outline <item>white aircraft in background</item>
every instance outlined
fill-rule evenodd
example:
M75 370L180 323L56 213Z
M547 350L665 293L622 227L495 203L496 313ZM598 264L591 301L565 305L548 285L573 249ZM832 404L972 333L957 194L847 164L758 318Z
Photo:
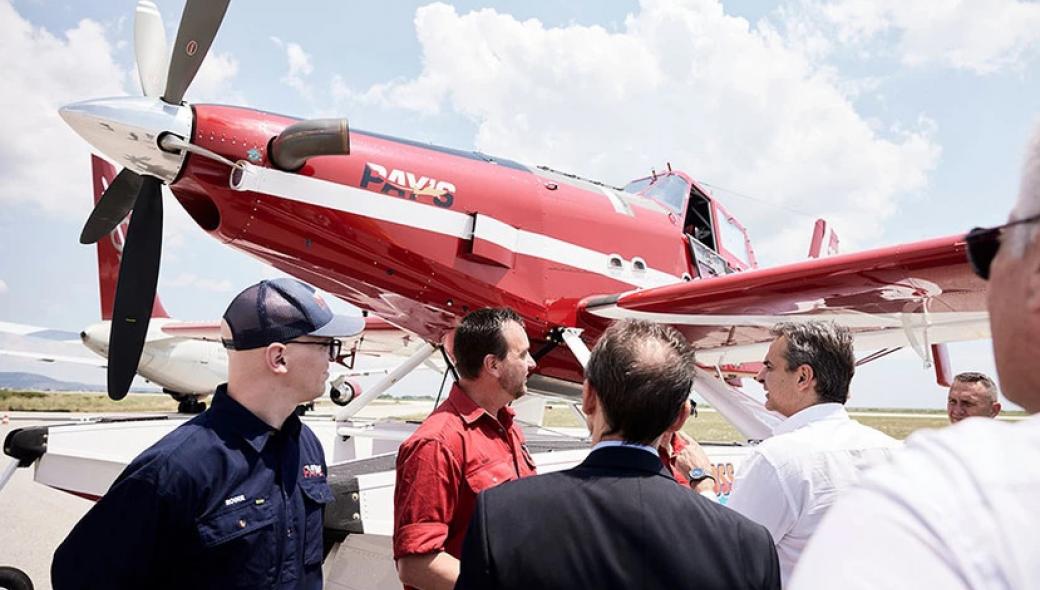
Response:
M227 380L227 354L220 342L219 322L185 322L170 318L157 295L153 305L153 320L150 324L137 372L143 378L159 386L179 403L178 410L182 413L198 413L205 409L204 398L212 393L217 385ZM87 327L77 337L82 344L102 358L0 349L0 355L33 359L45 362L73 363L107 368L112 312L123 242L128 223L125 219L107 238L97 241L98 271L102 321ZM355 370L355 362L359 356L370 357L407 354L420 344L417 338L377 317L367 316L364 333L344 341L345 355L330 370L329 392L333 402L342 407L361 394L361 388L356 378L387 373L388 369ZM0 321L0 333L71 343L77 339L74 333ZM96 156L92 156L94 196L96 203L116 174L112 165Z

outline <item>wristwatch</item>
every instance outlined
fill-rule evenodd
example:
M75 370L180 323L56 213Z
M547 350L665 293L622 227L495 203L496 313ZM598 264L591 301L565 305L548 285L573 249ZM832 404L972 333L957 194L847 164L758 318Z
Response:
M688 474L689 481L693 484L698 484L705 479L711 479L715 482L715 478L709 473L703 469L699 467L693 467Z

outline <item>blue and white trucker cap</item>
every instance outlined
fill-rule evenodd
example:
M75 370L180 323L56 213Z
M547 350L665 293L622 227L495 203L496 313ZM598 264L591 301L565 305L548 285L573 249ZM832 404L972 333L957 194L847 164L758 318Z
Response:
M302 336L335 337L350 337L358 334L364 329L365 321L360 317L334 314L313 287L292 278L280 278L262 281L244 290L232 300L223 317L231 329L232 337L230 341L225 340L225 346L234 350L246 350L264 347L277 342L287 342Z

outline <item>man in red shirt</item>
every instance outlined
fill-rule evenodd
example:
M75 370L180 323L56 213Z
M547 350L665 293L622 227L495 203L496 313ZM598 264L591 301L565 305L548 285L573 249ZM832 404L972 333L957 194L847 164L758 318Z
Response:
M482 490L535 473L535 466L526 448L523 434L513 420L514 413L508 404L526 393L526 379L536 364L529 353L529 342L520 317L513 310L486 308L472 312L462 319L454 334L453 348L459 379L448 397L399 448L396 467L394 550L399 576L405 587L425 590L453 588L458 574L462 542L474 509L477 494Z

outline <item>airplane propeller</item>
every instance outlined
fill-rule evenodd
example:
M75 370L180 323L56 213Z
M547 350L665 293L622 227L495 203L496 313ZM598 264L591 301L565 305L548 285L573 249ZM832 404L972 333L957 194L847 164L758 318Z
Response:
M118 400L125 396L136 373L146 336L156 290L160 262L163 219L161 186L163 179L124 168L105 192L91 213L81 233L80 243L93 244L115 229L128 213L133 212L124 244L112 317L107 381L109 397ZM135 11L135 55L143 93L171 105L179 105L210 48L231 0L186 0L172 55L168 57L164 27L157 7L153 2L142 0Z
M156 5L149 0L140 0L135 11L134 52L144 98L124 97L87 101L63 107L60 115L85 139L126 166L101 196L79 235L81 243L93 244L113 231L129 213L133 212L124 244L112 317L108 371L108 394L113 400L125 397L138 367L149 324L160 264L163 217L162 184L175 182L189 153L235 167L240 165L202 146L191 143L194 111L181 101L204 60L224 19L230 0L187 0L171 55L167 48L163 22ZM346 119L302 120L286 127L270 143L269 165L286 172L298 171L311 157L349 154L349 132Z

